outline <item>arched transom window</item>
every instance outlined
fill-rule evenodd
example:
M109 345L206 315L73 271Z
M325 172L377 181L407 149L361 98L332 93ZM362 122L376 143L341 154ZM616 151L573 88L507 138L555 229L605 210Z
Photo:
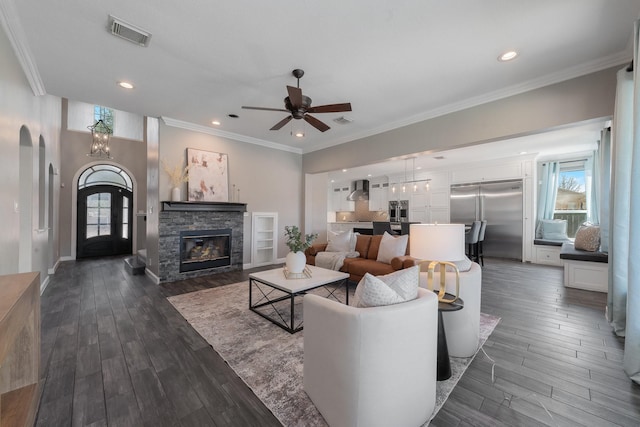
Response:
M96 185L113 185L132 191L132 181L128 174L123 170L116 166L104 164L101 164L92 166L87 169L79 176L78 189L82 189L88 187Z

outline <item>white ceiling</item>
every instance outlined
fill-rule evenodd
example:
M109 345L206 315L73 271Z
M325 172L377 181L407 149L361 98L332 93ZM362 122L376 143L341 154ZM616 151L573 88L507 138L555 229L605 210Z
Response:
M266 141L305 153L605 68L630 61L633 22L640 14L640 0L459 0L453 1L361 0L233 1L27 0L0 0L0 10L7 30L36 84L39 77L46 93L150 116L161 117L213 128L212 119L222 121L217 131L243 140ZM290 133L305 123L296 119L279 131L269 131L286 113L243 110L242 105L282 108L287 85L296 85L291 72L296 67L307 72L300 82L304 94L313 98L313 105L352 102L353 112L315 114L332 128L323 134L306 124L305 139L294 138ZM149 47L141 47L111 35L107 30L109 13L152 33ZM496 56L508 49L517 49L521 55L513 62L499 63ZM119 80L131 81L136 88L128 92L116 86ZM332 120L345 114L353 123L341 126ZM236 120L226 117L230 113L240 115Z

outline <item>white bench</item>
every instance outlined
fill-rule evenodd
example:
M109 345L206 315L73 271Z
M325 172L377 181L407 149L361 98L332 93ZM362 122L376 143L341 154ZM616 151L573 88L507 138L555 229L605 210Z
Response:
M608 254L600 252L590 252L575 249L573 243L563 243L560 253L560 257L563 261L564 275L564 286L568 287L601 292L608 292Z

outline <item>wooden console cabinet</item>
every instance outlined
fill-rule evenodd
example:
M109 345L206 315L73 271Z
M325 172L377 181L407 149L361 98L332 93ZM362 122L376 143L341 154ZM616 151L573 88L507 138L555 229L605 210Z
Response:
M40 286L39 273L24 273L19 274L0 276L0 427L15 427L30 426L34 424L40 396L39 378L40 360Z

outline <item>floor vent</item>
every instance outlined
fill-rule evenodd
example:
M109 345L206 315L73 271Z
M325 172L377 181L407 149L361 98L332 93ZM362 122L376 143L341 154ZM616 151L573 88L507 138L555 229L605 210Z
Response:
M150 33L142 29L113 16L109 14L109 27L112 34L119 37L141 46L147 47L150 41L151 35Z

